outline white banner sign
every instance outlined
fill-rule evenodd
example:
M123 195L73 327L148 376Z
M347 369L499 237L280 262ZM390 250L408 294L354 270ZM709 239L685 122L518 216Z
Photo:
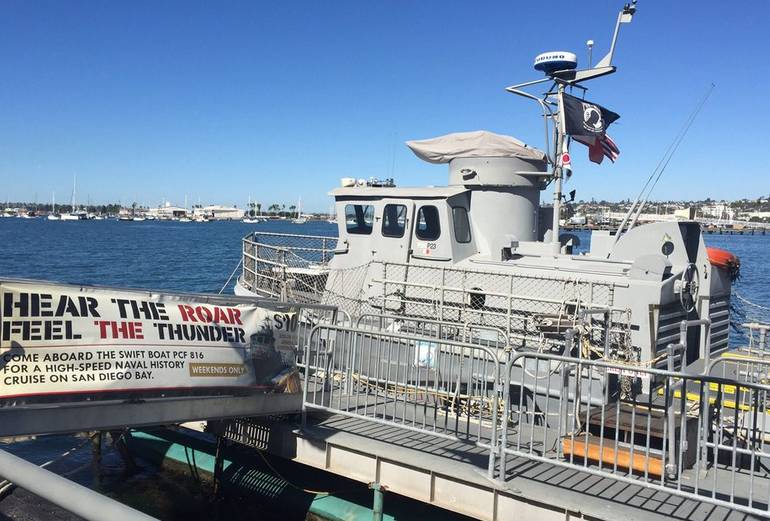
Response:
M295 312L278 312L249 304L219 305L194 301L189 297L158 295L144 292L21 282L0 282L0 400L27 396L145 391L150 392L194 388L239 388L272 389L281 376L294 369L297 317Z

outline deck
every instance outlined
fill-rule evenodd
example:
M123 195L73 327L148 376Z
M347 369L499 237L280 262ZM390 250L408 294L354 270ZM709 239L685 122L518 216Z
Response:
M562 520L580 518L600 519L709 521L759 519L752 515L655 490L623 483L616 480L521 457L508 457L507 472L504 481L488 479L486 475L488 458L485 450L470 443L450 440L430 434L410 431L340 414L311 414L303 429L299 418L243 421L218 424L217 429L228 438L298 462L367 483L378 482L394 493L483 520L526 519ZM731 486L726 480L722 488Z

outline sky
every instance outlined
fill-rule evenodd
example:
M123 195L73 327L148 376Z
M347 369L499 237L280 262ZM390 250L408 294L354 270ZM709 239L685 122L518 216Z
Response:
M532 2L399 1L181 1L135 0L130 2L3 0L0 4L0 199L15 201L69 201L75 175L78 201L156 204L163 200L245 205L249 196L266 207L273 203L294 204L300 196L307 211L323 211L331 204L327 193L344 177L392 177L402 186L445 185L448 167L420 162L403 142L478 128L511 135L542 148L542 124L536 104L504 92L505 86L541 77L531 66L537 53L554 50L575 51L582 65L587 62L586 40L594 39L594 62L606 53L621 1L600 0ZM573 176L566 189L577 189L577 199L633 199L710 84L717 85L654 192L653 199L751 198L770 193L770 174L762 155L768 150L765 126L770 119L770 58L766 20L770 18L770 1L758 0L734 2L640 0L633 24L623 25L615 56L616 74L589 82L588 98L622 115L609 131L622 151L617 163L589 164L585 147L573 145Z

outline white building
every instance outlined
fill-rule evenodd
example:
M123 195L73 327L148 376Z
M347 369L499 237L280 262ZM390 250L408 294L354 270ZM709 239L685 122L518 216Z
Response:
M765 220L770 219L770 212L766 211L754 211L752 212L748 212L741 217L745 218L747 220L754 218L761 220Z
M197 206L193 208L192 217L205 217L211 220L239 220L243 218L244 214L243 210L233 206L210 205L206 206Z
M171 220L186 217L188 212L186 208L174 206L169 202L165 202L163 205L156 208L152 208L147 211L146 215L151 218L155 218L161 220Z

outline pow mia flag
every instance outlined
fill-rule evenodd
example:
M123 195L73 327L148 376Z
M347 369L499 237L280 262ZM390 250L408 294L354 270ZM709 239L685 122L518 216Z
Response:
M565 93L563 95L564 125L565 133L575 136L590 136L595 137L604 135L609 125L618 119L619 115L597 104L585 101Z

